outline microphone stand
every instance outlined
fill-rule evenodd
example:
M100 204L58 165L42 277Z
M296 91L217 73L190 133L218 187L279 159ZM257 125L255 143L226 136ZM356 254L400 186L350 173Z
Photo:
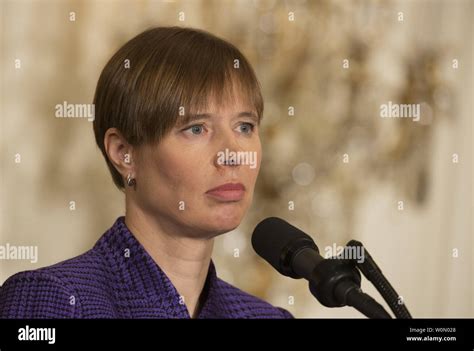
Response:
M336 307L349 306L353 307L369 318L384 319L388 319L392 318L378 302L360 289L361 281L361 277L360 273L352 260L343 259L336 257L333 258L321 259L316 266L308 271L309 275L305 275L304 269L311 266L303 263L306 260L297 260L302 264L295 267L295 271L302 273L302 276L309 276L309 288L311 292L318 300L322 304L327 307ZM304 255L320 255L311 250L304 250L299 254Z
M387 303L397 318L402 319L409 319L413 318L401 298L383 274L381 270L361 242L354 240L350 240L346 245L345 251L346 250L353 248L361 250L364 256L364 260L357 260L352 257L352 261L363 274L375 287Z
M385 319L392 318L378 302L360 289L361 283L361 276L359 269L379 292L392 310L397 318L412 318L406 306L400 302L400 297L385 277L368 252L359 241L352 240L346 246L342 255L324 259L316 250L309 248L298 251L293 258L292 267L296 277L305 277L309 282L309 289L322 305L329 307L351 306L369 318ZM348 250L359 249L363 254L362 260Z

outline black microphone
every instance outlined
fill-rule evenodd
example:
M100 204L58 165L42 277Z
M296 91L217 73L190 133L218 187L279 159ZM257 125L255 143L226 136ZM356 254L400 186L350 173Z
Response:
M392 318L381 305L368 295L360 290L361 276L353 261L339 258L325 259L319 254L319 250L310 236L280 218L270 217L260 222L254 230L252 237L252 245L257 254L263 258L282 274L296 279L303 278L308 280L311 293L317 298L320 303L327 307L333 307L352 306L370 318Z

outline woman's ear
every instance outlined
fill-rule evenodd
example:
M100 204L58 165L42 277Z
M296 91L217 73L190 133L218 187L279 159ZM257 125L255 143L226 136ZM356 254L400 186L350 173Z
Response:
M104 146L108 157L110 161L125 180L129 175L133 178L135 176L134 164L132 155L133 151L133 147L128 143L126 139L117 128L109 128L106 132L104 138Z

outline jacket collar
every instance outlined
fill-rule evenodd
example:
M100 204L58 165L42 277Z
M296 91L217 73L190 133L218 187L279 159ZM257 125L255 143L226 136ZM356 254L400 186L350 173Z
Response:
M125 224L124 217L119 217L111 228L99 239L94 248L102 253L114 278L111 286L117 306L124 318L153 318L157 317L174 318L191 318L178 292L170 280L134 236ZM219 283L214 265L211 260L206 281L201 297L201 310L197 318L219 318L227 315L225 297Z

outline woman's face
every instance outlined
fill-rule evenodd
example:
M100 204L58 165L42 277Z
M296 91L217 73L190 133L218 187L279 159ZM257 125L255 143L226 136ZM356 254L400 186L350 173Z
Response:
M211 102L208 111L199 111L199 115L208 114L208 116L198 116L186 125L176 126L157 144L143 146L134 152L134 168L137 187L132 196L142 211L151 216L161 225L171 227L180 235L191 237L209 238L230 231L238 226L252 201L255 183L259 172L261 159L261 146L256 113L254 109L237 99L234 104L219 105Z

